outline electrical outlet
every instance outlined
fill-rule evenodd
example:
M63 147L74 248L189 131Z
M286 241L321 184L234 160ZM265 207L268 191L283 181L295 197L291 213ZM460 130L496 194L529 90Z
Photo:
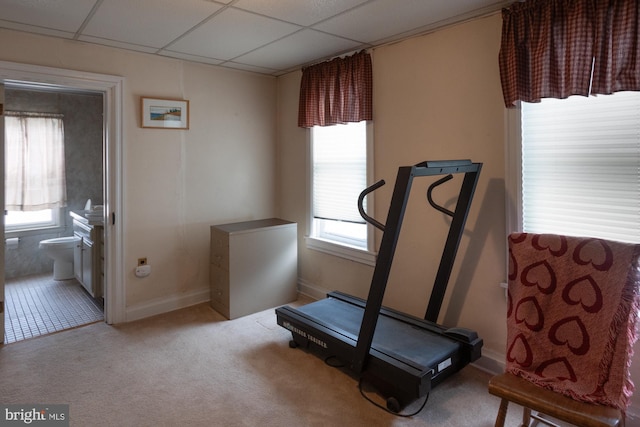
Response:
M148 265L147 264L147 258L145 257L143 258L138 258L138 266Z

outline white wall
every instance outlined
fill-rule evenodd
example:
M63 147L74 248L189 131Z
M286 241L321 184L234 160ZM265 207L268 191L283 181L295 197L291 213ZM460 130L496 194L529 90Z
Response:
M123 221L126 282L124 286L128 319L154 314L169 306L178 307L185 295L205 301L209 298L209 225L268 217L275 215L276 119L276 78L72 41L0 30L0 60L120 76L124 77L123 166L124 192ZM185 131L140 128L140 96L186 99L190 101L190 129ZM136 278L133 272L139 257L146 257L152 268L151 276L143 279Z

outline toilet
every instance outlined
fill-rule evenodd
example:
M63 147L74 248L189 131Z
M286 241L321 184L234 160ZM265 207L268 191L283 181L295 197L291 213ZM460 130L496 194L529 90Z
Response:
M74 278L74 270L73 266L74 256L74 248L81 241L80 237L72 236L67 237L55 238L40 241L39 247L46 255L54 260L53 277L54 280L66 280Z

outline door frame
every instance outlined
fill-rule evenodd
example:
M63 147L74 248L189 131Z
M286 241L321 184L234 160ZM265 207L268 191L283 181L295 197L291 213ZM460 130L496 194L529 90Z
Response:
M104 93L103 121L104 143L104 164L105 248L105 304L104 311L106 323L111 324L126 322L126 303L124 267L123 216L123 93L124 77L41 66L0 61L0 83L22 85L27 84L32 87L81 90ZM4 273L1 278L2 282L2 301L4 301ZM4 177L4 161L0 167ZM1 236L4 242L4 227L2 227ZM4 212L4 197L2 197L2 208ZM2 266L4 271L4 257L2 257Z

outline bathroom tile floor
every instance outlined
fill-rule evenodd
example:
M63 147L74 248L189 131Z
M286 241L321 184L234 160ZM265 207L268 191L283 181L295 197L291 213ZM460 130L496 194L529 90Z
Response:
M8 279L5 283L5 344L64 330L104 320L103 308L89 295L75 279L60 281L54 281L50 273L43 275L35 275L13 279Z

